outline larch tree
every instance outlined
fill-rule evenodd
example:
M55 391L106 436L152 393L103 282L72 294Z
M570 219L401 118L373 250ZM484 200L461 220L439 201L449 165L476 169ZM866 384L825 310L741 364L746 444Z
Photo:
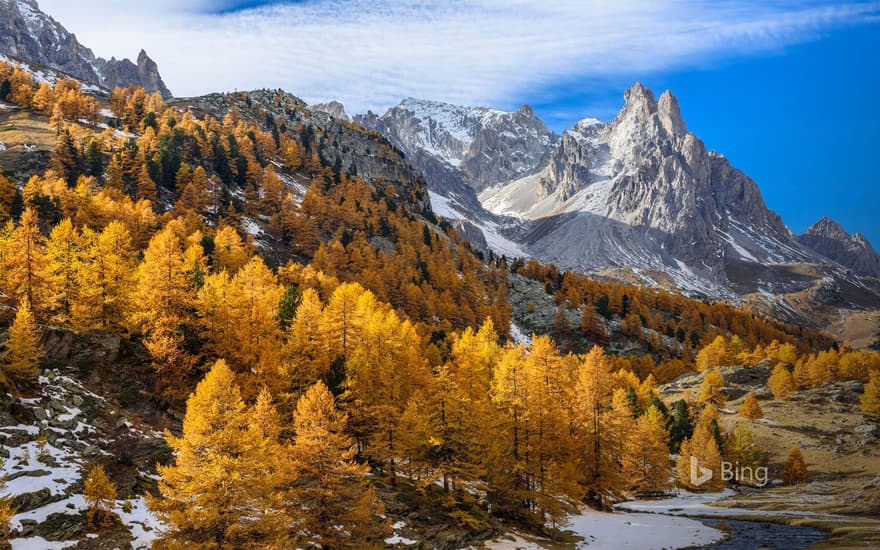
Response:
M328 347L328 355L332 360L339 356L347 360L352 350L357 330L356 315L359 300L366 291L359 283L344 283L335 289L322 315L324 339Z
M19 384L28 384L36 380L38 369L38 362L42 355L42 351L39 344L40 332L35 322L34 317L27 302L23 301L19 306L13 323L9 331L9 337L6 343L6 352L2 362L3 371L8 379Z
M73 325L81 330L97 330L120 329L127 326L127 321L135 288L135 281L134 277L136 262L134 249L129 231L121 222L114 220L109 223L99 235L84 229L82 259L78 267L77 277L79 286L78 299L73 305Z
M139 200L148 200L155 206L157 199L157 187L149 173L146 162L141 165L141 166L137 176L137 185L135 197Z
M668 448L668 434L665 427L665 420L657 407L650 406L645 413L637 419L635 433L628 438L627 452L623 468L625 473L624 477L629 489L637 494L642 493L655 493L666 490L671 486L672 471Z
M874 370L871 374L868 382L864 387L863 393L860 399L860 407L865 413L874 416L880 416L880 370Z
M96 465L89 472L84 482L83 493L88 509L87 516L90 522L95 525L100 525L108 523L110 519L117 495L117 491L115 486L106 474L103 465Z
M514 514L528 508L528 486L523 474L527 468L527 433L525 416L529 401L528 385L524 365L525 349L520 345L515 347L509 346L503 349L493 377L491 395L493 404L498 410L496 431L487 450L487 477L498 496L493 504L500 510L505 510Z
M322 318L323 306L317 292L313 288L309 288L304 291L291 326L288 332L284 349L286 378L289 387L288 391L298 395L306 388L324 376L329 368L329 360L325 352L325 348L322 337Z
M710 403L715 403L720 405L726 402L726 396L722 390L724 383L724 379L720 369L715 368L704 373L703 381L700 386L700 391L699 398L701 402Z
M782 470L782 478L785 484L792 485L802 483L808 479L809 475L800 447L794 446L790 451Z
M214 244L213 257L214 266L217 271L226 270L230 275L234 275L248 261L248 255L247 250L239 234L230 225L224 225L217 230L214 239Z
M64 324L70 321L73 308L78 299L79 283L77 276L82 256L82 237L69 218L66 218L52 229L46 247L46 275L51 289L50 304L50 309L53 313L52 321L60 324Z
M249 428L249 415L232 371L222 360L216 362L188 400L181 438L166 432L166 440L175 454L174 464L158 467L160 497L149 497L149 505L169 527L157 545L161 548L193 547L221 548L259 539L255 537L265 528L251 512L269 507L263 500L264 462L268 457L262 456L254 431Z
M712 369L729 364L731 359L728 353L726 339L721 336L717 336L710 344L701 349L696 358L696 368L701 371Z
M757 399L753 393L749 393L745 398L742 405L738 411L738 414L744 418L755 420L763 417L763 412Z
M5 287L0 290L19 301L25 300L35 316L42 319L40 313L47 302L46 297L49 290L49 285L45 275L46 271L46 262L43 237L40 232L37 214L33 209L27 208L22 215L9 240L4 246L0 268L3 272L2 281Z
M352 439L346 432L347 416L337 409L333 395L322 382L317 382L299 399L294 417L295 438L291 452L296 474L291 493L293 500L289 505L299 507L304 515L304 523L301 530L302 544L309 542L332 548L360 548L381 547L388 528L386 521L380 518L384 510L367 478L369 467L353 461L355 452Z
M795 388L795 381L793 375L786 365L778 364L773 370L771 375L768 380L768 386L776 399L782 400L787 398Z
M575 389L577 422L583 438L584 465L586 476L586 484L588 495L599 502L603 501L605 493L612 487L615 476L608 463L605 448L610 444L609 435L603 428L603 412L610 402L614 384L611 360L600 347L594 346L583 359L579 368Z
M720 490L724 484L721 474L721 462L722 458L721 449L713 431L713 425L714 415L709 412L715 409L707 406L701 415L694 432L693 436L682 443L677 464L677 471L680 485L697 491L714 490ZM702 471L699 469L692 474L691 469L693 463L699 468L706 468L712 471L712 477L702 483L692 484L691 479L700 479Z

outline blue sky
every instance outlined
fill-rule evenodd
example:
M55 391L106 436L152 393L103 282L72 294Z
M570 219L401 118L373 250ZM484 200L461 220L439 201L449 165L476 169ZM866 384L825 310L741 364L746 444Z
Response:
M850 231L861 231L880 247L880 228L875 211L880 202L876 157L880 111L873 97L880 81L876 51L880 51L880 2L824 2L820 0L708 0L559 0L536 2L529 0L411 0L311 0L272 2L261 0L79 0L40 0L40 5L101 56L134 57L142 46L155 59L169 88L179 96L238 89L283 88L311 102L341 99L350 113L383 110L408 96L509 109L528 103L558 132L587 115L610 120L623 103L623 91L637 79L659 94L669 87L677 96L690 129L757 181L768 203L797 233L824 214L838 220Z

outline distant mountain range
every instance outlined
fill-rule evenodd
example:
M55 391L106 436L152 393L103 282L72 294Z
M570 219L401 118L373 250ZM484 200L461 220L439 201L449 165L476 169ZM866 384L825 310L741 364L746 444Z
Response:
M797 237L765 203L757 184L720 154L707 150L702 141L688 130L674 95L667 90L659 98L638 82L625 92L625 106L610 123L587 117L555 136L527 105L511 113L407 98L381 116L370 112L352 119L388 138L425 175L435 211L474 233L481 232L488 248L498 254L530 256L569 269L653 285L664 286L715 299L748 299L793 320L804 321L803 312L797 316L791 303L815 298L828 305L859 308L880 306L880 258L862 234L850 235L838 224L825 218ZM345 112L337 103L336 116Z
M90 49L80 44L74 35L66 30L62 25L40 10L36 0L0 0L0 53L12 59L24 61L31 65L44 66L64 73L84 83L91 84L109 91L116 87L141 86L148 92L159 91L166 99L172 95L162 80L155 62L141 49L135 63L126 58L119 60L112 58L108 60L95 56Z

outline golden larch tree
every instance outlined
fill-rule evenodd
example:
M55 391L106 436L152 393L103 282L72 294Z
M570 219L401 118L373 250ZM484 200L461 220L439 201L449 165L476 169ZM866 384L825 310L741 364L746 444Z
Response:
M61 324L70 322L73 305L78 299L79 283L77 276L82 254L82 237L69 218L66 218L52 229L46 247L46 274L51 290L49 308L53 312L52 321Z
M3 371L7 378L17 383L30 383L35 380L38 372L38 363L42 353L39 343L40 337L40 332L35 322L34 317L27 302L23 301L19 306L13 323L9 331L9 337L6 343L6 352L2 362Z
M337 409L333 395L322 382L317 382L298 401L294 418L295 438L291 454L295 463L296 479L293 485L293 501L289 505L298 507L304 515L304 522L301 530L306 541L319 544L323 547L344 548L368 548L374 545L381 546L388 529L387 522L380 517L385 510L370 486L367 475L370 467L354 462L354 442L346 432L347 416Z
M89 472L84 482L83 494L88 508L87 516L89 521L94 525L106 524L110 519L117 495L117 491L115 486L106 474L103 465L96 465Z
M271 457L263 456L249 424L250 418L234 375L223 360L218 360L189 398L181 438L166 432L166 440L175 453L174 464L158 467L160 497L149 497L150 506L168 526L159 547L215 547L236 546L260 530L250 511L264 509L261 503L265 461Z
M778 364L774 369L768 380L768 385L775 398L779 400L783 400L787 398L795 388L795 380L790 370L784 364Z
M655 406L651 406L636 421L635 433L628 438L627 450L623 465L624 479L629 489L636 493L655 493L666 490L671 486L672 471L668 448L668 435L662 413Z
M745 398L738 412L738 414L744 418L755 420L763 417L763 412L757 398L750 392Z
M798 446L794 446L790 451L782 470L782 478L785 484L792 485L802 483L806 481L809 475L801 450Z
M860 398L860 405L862 410L867 414L875 416L880 416L880 370L874 370L871 374L868 382L864 387L863 394Z

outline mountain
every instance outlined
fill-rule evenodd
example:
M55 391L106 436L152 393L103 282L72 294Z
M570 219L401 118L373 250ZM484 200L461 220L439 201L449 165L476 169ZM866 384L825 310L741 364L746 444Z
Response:
M850 235L841 225L827 217L823 217L807 229L804 234L800 235L797 239L801 244L838 263L862 275L876 277L880 276L880 257L865 236L860 233Z
M880 304L877 280L856 280L858 275L872 275L871 271L842 269L851 265L802 242L767 206L756 183L719 153L707 150L703 142L686 127L676 97L668 90L659 97L637 82L625 94L625 106L610 123L587 117L557 137L527 105L510 114L482 107L459 107L441 103L408 99L379 116L372 113L354 117L357 122L380 133L405 152L409 161L424 173L435 211L448 218L469 221L498 233L486 239L498 254L516 252L568 269L678 289L712 298L737 299L750 295L766 298L813 290L830 280L839 281L836 290L859 288L858 292L836 292L842 305ZM492 246L499 239L505 242L504 250Z
M346 112L343 104L336 100L325 103L321 103L309 105L309 109L313 111L323 112L331 116L331 117L346 121L352 120Z
M41 11L35 0L0 0L0 53L28 64L53 68L83 82L111 90L115 87L141 86L149 92L159 91L166 99L172 95L162 80L155 62L141 49L136 64L128 59L113 59L107 60L95 56L91 50L79 43L76 37L51 17Z

